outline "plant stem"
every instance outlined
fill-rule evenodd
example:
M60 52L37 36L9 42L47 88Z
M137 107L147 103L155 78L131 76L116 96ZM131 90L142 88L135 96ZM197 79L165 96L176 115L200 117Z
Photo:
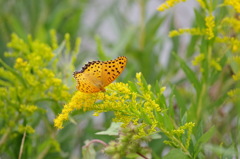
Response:
M10 132L10 131L9 127L1 138L0 141L0 148L2 144L4 144L7 139Z
M141 51L144 47L145 43L145 2L146 1L142 0L139 2L140 6L140 33L139 44Z
M23 135L23 137L21 143L19 154L19 155L18 159L22 159L21 158L23 151L24 144L26 136L26 130Z
M106 147L107 146L109 145L107 144L103 141L98 139L95 139L91 140L91 141L87 143L88 144L84 146L84 148L90 146L90 144L95 143L100 143Z
M38 155L37 159L43 159L47 154L50 149L50 146L49 145L45 147L43 151L40 151L42 152Z
M149 159L147 157L138 152L137 153L137 154L145 159Z

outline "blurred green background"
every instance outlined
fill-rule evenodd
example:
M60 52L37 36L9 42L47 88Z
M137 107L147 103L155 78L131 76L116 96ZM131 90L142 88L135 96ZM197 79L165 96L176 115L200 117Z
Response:
M171 38L167 37L170 30L204 25L204 17L206 13L196 1L189 1L164 12L160 12L156 10L163 1L131 0L122 1L116 0L104 0L100 1L94 0L44 0L40 1L30 0L0 0L0 57L8 66L13 67L15 60L4 55L5 52L14 52L14 48L7 48L8 44L11 40L11 34L15 33L26 42L29 36L51 46L51 29L55 30L58 42L59 48L55 50L57 61L61 61L61 65L55 71L52 66L48 66L65 85L69 88L68 92L72 94L76 91L75 87L76 83L72 76L73 71L78 70L87 62L93 60L110 60L120 56L125 56L129 59L125 72L116 80L123 82L134 81L136 72L141 72L148 83L154 86L155 84L167 87L166 95L175 111L173 119L177 121L182 120L194 121L197 125L194 134L199 137L212 126L216 126L216 134L203 151L203 158L222 157L223 151L228 150L227 157L232 157L230 152L239 157L237 148L239 144L239 102L235 103L227 99L227 92L240 84L233 81L231 77L233 73L230 65L226 63L230 51L224 52L220 45L212 47L214 58L220 58L220 65L224 68L222 72L208 71L209 81L202 79L201 71L197 68L192 67L191 62L197 54L208 50L200 46L213 44L205 41L198 36L186 35ZM42 100L34 103L45 111L33 115L30 120L37 120L31 125L35 130L35 134L27 134L22 158L81 158L81 148L86 140L98 138L107 142L115 138L114 137L95 135L98 131L106 130L111 124L112 113L102 114L98 117L92 117L92 111L84 114L80 111L75 111L62 130L56 130L53 126L53 120L57 114L61 112L63 105L68 102L69 98L59 101L51 102L47 100ZM18 158L23 133L18 133L16 129L9 130L9 134L15 134L5 136L7 125L3 115L1 115L0 123L2 127L0 135L0 158ZM62 46L66 47L64 41L68 32L70 36L70 46L74 49L76 38L81 37L80 51L73 55L69 54L65 55ZM162 143L164 138L149 143L152 150L156 156L162 156L170 148ZM232 15L232 8L216 9L216 21L227 15ZM200 98L192 84L197 78L204 88L204 97ZM206 1L215 7L224 1L215 2ZM8 105L2 101L2 107L6 112ZM99 158L106 158L99 150ZM15 122L24 123L19 117ZM4 101L6 97L2 96L0 100ZM194 74L194 78L188 77ZM3 82L7 81L3 76ZM96 145L96 149L102 149ZM212 150L209 154L207 149ZM179 60L180 56L184 61Z
M77 0L65 1L50 1L45 0L40 2L30 1L13 1L1 1L2 8L0 15L1 21L0 26L1 58L4 58L3 52L7 50L6 43L10 41L10 34L15 33L25 40L29 34L34 38L47 43L51 43L49 33L51 29L56 30L57 36L59 41L63 40L66 33L70 34L72 44L76 37L82 38L81 50L78 55L77 66L81 66L90 60L99 60L97 48L96 39L100 39L106 54L107 60L115 58L121 55L126 55L133 65L129 70L133 76L135 72L143 72L148 82L152 83L159 79L163 71L160 60L165 41L167 38L167 32L169 24L165 25L163 30L159 32L166 16L156 11L159 2L155 1L150 2L144 1L126 1L122 2L114 1L81 1ZM165 68L171 66L168 58L164 57ZM171 52L169 47L167 53ZM105 60L102 56L100 59ZM154 73L148 70L152 70Z

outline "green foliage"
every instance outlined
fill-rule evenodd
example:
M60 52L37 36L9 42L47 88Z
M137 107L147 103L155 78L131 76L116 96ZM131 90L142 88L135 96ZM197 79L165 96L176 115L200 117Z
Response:
M2 43L7 43L10 39L10 34L15 33L22 38L26 40L28 35L30 34L36 39L50 43L51 38L49 36L49 30L53 29L57 30L59 38L62 40L64 39L64 35L68 32L74 39L77 38L78 30L80 26L81 17L84 7L81 7L84 5L84 1L79 2L78 0L74 0L70 1L66 0L59 1L45 0L37 2L37 1L26 0L22 1L14 0L7 1L1 0L0 3L1 7L0 12L0 36L1 34L0 41ZM1 45L0 50L6 50L5 46ZM2 54L0 57L3 58Z
M2 60L0 60L2 67L0 68L1 76L0 82L1 84L1 101L0 106L1 110L0 119L1 131L0 147L2 156L17 158L18 155L28 158L44 157L46 154L51 153L60 152L60 145L56 138L56 131L52 126L51 117L51 113L55 114L58 112L57 108L61 107L62 104L68 100L70 96L69 89L62 81L64 73L59 74L57 69L60 59L54 58L55 54L53 48L29 37L27 42L21 39L16 34L12 34L12 40L7 44L11 51L5 53L5 55L13 60L14 66L12 67L7 64ZM35 130L41 125L49 129L44 129L42 133L53 134L48 136L42 134ZM35 150L31 150L34 143L37 143ZM22 152L18 151L20 147L24 147ZM43 143L39 140L44 138ZM66 51L61 53L70 53Z

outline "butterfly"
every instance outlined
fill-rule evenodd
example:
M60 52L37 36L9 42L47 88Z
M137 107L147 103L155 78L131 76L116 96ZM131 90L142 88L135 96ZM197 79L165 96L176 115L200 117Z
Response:
M125 56L121 56L113 60L105 61L96 61L88 62L84 67L83 66L81 71L75 71L73 74L78 84L76 88L80 91L86 93L90 93L101 92L99 91L105 92L104 86L105 87L114 81L123 71L125 67L127 62L127 58Z

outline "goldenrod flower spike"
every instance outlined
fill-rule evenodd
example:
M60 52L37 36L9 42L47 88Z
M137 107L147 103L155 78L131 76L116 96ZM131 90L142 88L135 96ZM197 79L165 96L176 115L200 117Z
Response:
M186 1L187 0L167 0L166 2L160 5L157 9L159 11L163 11L172 7L178 3Z
M206 27L206 35L208 36L208 40L211 40L214 36L214 29L215 25L214 16L213 15L209 15L211 16L207 16L205 19Z
M238 0L224 0L224 3L225 5L229 5L233 7L236 11L236 12L240 13L240 1Z

